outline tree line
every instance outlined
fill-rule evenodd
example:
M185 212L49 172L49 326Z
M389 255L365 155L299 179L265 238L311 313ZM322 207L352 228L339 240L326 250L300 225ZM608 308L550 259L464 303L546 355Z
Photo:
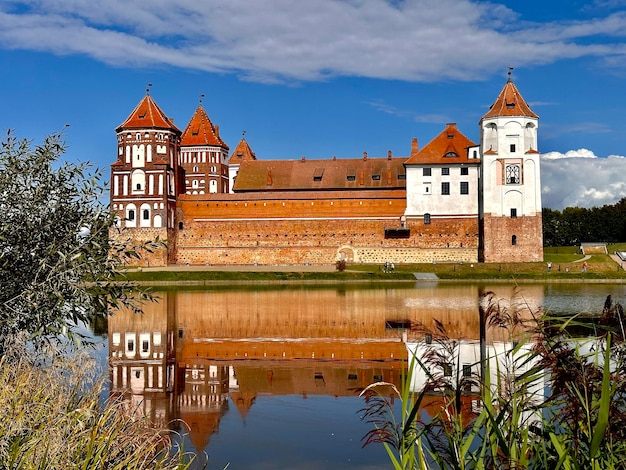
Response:
M590 208L568 207L561 211L544 208L542 213L543 219L543 231L544 247L579 245L585 242L599 242L616 243L626 241L626 197L614 204Z

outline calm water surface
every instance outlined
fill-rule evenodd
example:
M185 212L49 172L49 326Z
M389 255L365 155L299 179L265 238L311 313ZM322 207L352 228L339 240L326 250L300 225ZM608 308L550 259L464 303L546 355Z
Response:
M626 286L601 284L524 285L518 289L505 285L415 283L387 284L323 286L280 285L232 288L181 289L158 292L161 302L145 306L143 316L121 311L108 322L108 353L111 372L111 394L124 394L158 421L184 433L184 449L209 455L209 469L262 469L391 468L383 447L375 445L361 448L361 438L370 428L358 418L364 403L357 393L369 384L380 380L398 384L406 353L405 342L424 340L406 327L418 322L431 327L435 319L444 323L451 338L478 339L478 301L482 292L491 291L504 302L535 309L541 306L555 313L600 313L607 295L626 304Z

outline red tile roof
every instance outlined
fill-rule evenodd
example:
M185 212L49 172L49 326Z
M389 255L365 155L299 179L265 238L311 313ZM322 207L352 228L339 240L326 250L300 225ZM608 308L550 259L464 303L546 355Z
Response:
M116 132L127 129L139 129L152 128L173 130L178 133L181 131L176 127L171 119L167 117L155 102L150 95L147 94L134 109L128 117L116 130Z
M245 161L252 160L256 160L256 156L247 142L243 137L238 144L230 157L229 164L239 164Z
M407 158L377 158L345 159L309 160L304 157L300 160L275 160L271 161L255 160L246 160L242 162L233 188L235 192L262 191L296 191L329 190L402 189L406 187L404 162Z
M521 95L513 82L509 79L503 88L495 102L490 108L490 109L483 117L483 119L488 118L502 116L518 116L538 118L538 115L533 112Z
M181 147L188 146L218 146L227 149L229 148L219 136L219 127L213 124L203 107L199 105L182 135L181 142Z
M443 164L466 163L478 163L480 159L468 159L467 148L477 146L459 131L454 123L449 123L443 131L419 151L413 152L411 156L405 163L409 165L426 164ZM413 149L417 149L416 144Z

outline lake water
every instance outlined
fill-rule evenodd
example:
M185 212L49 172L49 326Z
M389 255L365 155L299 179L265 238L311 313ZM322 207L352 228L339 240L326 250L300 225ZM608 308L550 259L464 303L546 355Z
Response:
M407 343L424 341L424 335L406 327L419 323L432 328L436 319L444 324L450 337L474 341L479 337L478 301L483 292L492 291L498 299L534 311L541 306L555 313L600 313L607 295L612 295L615 301L626 303L626 286L609 284L525 284L518 288L503 284L491 285L417 282L402 283L319 285L281 284L232 287L223 286L159 291L160 302L145 305L142 316L123 311L108 319L108 351L112 394L123 394L158 422L181 432L186 450L208 455L210 469L269 469L358 469L391 468L384 448L378 444L362 448L361 439L370 427L359 419L364 403L357 393L372 382L385 381L399 385L402 368L406 363ZM488 335L487 342L502 340Z

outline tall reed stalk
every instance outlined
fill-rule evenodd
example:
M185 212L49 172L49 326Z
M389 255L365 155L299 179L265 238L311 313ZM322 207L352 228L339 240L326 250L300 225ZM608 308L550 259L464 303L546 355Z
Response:
M36 354L24 347L0 357L0 469L82 469L132 469L188 469L193 459L173 443L169 432L155 428L147 418L139 414L126 403L113 399L102 402L103 379L98 379L93 360L85 353Z
M491 293L486 293L481 306L481 316L488 331L504 333L503 347L482 358L482 376L461 374L460 340L449 338L442 323L435 322L435 331L429 332L432 343L410 351L407 378L421 368L427 375L426 384L418 391L413 390L411 380L402 380L402 391L396 391L401 400L399 421L392 405L380 394L372 400L371 392L391 384L375 383L365 390L366 404L362 417L374 427L364 438L364 445L383 442L395 469L500 469L507 470L540 469L593 470L626 468L626 350L624 340L623 308L608 297L602 315L592 320L576 316L561 318L535 311L528 315L528 306L511 302L511 307L503 307ZM439 399L439 412L430 418L421 411L427 396ZM471 411L463 406L475 393L477 397Z

